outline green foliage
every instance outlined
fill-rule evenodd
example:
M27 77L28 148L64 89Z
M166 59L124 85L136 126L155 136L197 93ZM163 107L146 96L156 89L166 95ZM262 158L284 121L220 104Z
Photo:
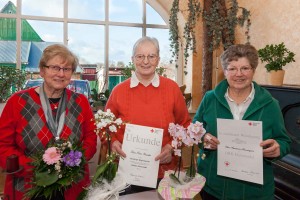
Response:
M195 25L199 18L201 13L200 2L196 0L189 0L188 3L188 18L185 24L184 29L184 33L183 37L185 41L184 56L184 68L186 68L187 62L187 60L189 56L189 50L192 50L194 54L196 51L196 46ZM169 25L170 26L169 31L170 39L169 37L172 56L176 62L177 62L179 53L180 41L181 39L179 35L178 22L178 14L180 10L179 7L179 0L174 0L172 6L170 14ZM176 67L178 67L177 63L176 63ZM171 64L172 62L174 60L171 60Z
M130 63L124 67L121 72L121 73L125 79L125 80L131 77L132 71L135 71L135 67L133 63L132 62L128 62Z
M179 53L179 46L180 48L179 41L180 37L179 36L178 23L177 25L178 20L178 16L177 15L179 11L179 0L174 0L172 6L170 14L169 23L169 31L170 39L169 37L172 56L176 62L178 59ZM177 63L176 63L176 67L178 67ZM172 62L174 60L171 60L171 64Z
M53 164L48 164L44 161L43 156L46 150L51 147L55 147L61 156L61 158L67 155L72 151L80 151L84 156L84 150L80 142L73 142L73 144L68 142L70 141L60 140L58 141L50 141L45 150L37 152L37 153L31 156L32 162L29 164L33 166L33 177L31 181L32 188L28 189L25 194L26 197L31 198L41 196L45 197L47 199L53 197L56 193L65 191L67 189L74 183L78 183L84 176L84 167L86 163L85 157L83 156L80 157L81 160L79 165L71 166L67 166L65 162L62 159L60 162Z
M132 76L132 72L136 71L135 70L135 67L133 63L131 62L129 62L129 63L126 67L122 69L121 74L124 76L125 80L131 77ZM156 73L160 75L162 75L165 73L166 69L163 67L157 67L156 69Z
M184 68L186 68L187 63L187 59L189 56L189 50L192 50L194 54L195 52L196 54L196 38L194 28L195 30L196 23L198 19L200 16L201 10L200 6L200 2L198 2L194 0L189 0L188 5L189 15L188 13L188 18L185 25L184 30L184 36L185 42L184 55L185 61Z
M163 76L166 70L166 68L162 67L157 67L156 69L156 73L162 76Z
M94 175L92 181L92 185L96 185L97 184L102 183L103 179L105 179L109 182L110 182L115 178L117 171L117 164L115 161L119 156L115 153L110 153L112 154L107 157L107 161L97 167L96 173Z
M98 93L96 89L94 87L91 92L93 93L91 94L93 101L94 99L93 107L104 106L105 106L108 99L110 95L110 93L109 89L106 89L105 92Z
M220 0L212 0L212 6L208 12L203 11L202 16L208 29L208 35L213 38L209 48L210 52L219 47L222 42L225 49L230 45L234 44L235 38L235 28L238 26L243 26L246 21L246 29L245 33L247 40L247 44L250 41L249 30L251 23L249 18L250 16L250 12L244 8L238 6L237 0L227 0L229 7L227 10L224 10L225 7L222 7ZM196 51L196 45L195 26L200 16L201 12L201 8L200 4L198 0L188 0L188 17L186 22L184 26L184 33L183 38L185 42L184 53L184 68L186 68L187 62L189 56L189 51L192 50L194 54ZM178 16L177 16L180 11L185 13L185 10L180 10L179 5L179 0L174 0L171 9L169 23L169 36L171 50L173 59L176 61L178 60L178 55L180 47L180 43L182 40L179 34L178 21ZM184 72L186 75L187 73L185 70ZM224 41L221 39L224 38Z
M12 87L14 87L17 89L15 90L20 90L25 82L26 78L26 72L22 70L16 69L12 67L0 66L0 102L4 102L5 101L11 96L12 92Z
M282 70L282 67L291 62L295 62L294 57L295 55L296 54L290 51L286 48L284 43L283 42L279 44L275 44L267 45L263 48L258 50L258 54L262 62L266 62L267 63L265 66L268 72L272 70L278 71L276 70Z
M225 49L230 46L234 44L235 38L235 28L238 26L243 26L245 22L248 22L246 26L247 30L245 34L247 38L247 43L249 43L250 38L249 34L249 30L251 23L249 18L251 12L242 7L239 7L237 0L229 0L229 8L226 10L224 10L225 14L220 12L223 11L220 0L212 0L212 6L208 12L203 12L203 19L204 19L208 29L208 35L212 37L212 42L210 45L209 50L212 51L218 48L222 42L222 38L225 34L227 36L225 41L224 41L223 45ZM238 14L241 9L241 15Z

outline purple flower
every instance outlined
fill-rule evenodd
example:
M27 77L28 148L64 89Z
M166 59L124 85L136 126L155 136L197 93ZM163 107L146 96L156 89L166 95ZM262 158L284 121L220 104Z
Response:
M75 151L71 150L68 154L63 157L63 162L64 162L66 166L74 167L75 166L79 166L79 165L81 162L82 153L79 151Z

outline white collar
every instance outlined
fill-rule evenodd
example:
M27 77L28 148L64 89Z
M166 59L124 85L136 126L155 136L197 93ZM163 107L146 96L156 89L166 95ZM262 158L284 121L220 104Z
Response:
M255 91L253 81L251 84L252 88L250 93L247 98L243 101L243 103L247 102L249 99L253 99L255 94ZM234 101L231 97L230 99L229 92L229 87L228 87L226 92L225 95L225 96L229 101L234 102Z
M142 84L137 77L135 72L133 73L132 74L130 82L130 88L134 88L134 87L138 86L139 82L140 83ZM154 87L158 87L160 83L159 76L155 71L155 74L153 78L149 84L150 85L151 83ZM143 86L147 86L149 85L145 85Z

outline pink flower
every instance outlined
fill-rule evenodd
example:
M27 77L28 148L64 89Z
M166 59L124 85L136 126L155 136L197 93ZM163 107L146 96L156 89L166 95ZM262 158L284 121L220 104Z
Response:
M61 160L61 156L56 147L51 147L47 149L43 155L43 160L46 164L51 165L56 163Z

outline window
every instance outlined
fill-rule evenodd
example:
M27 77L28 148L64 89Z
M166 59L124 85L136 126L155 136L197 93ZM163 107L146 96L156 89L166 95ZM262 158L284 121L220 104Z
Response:
M91 0L87 1L77 0L55 0L51 1L31 0L2 0L0 3L0 10L6 7L16 8L17 6L21 6L22 10L18 14L18 9L10 10L11 14L0 13L0 20L8 18L14 20L15 24L12 33L16 33L16 42L21 41L19 46L17 44L15 63L19 69L22 64L22 68L37 68L38 61L26 61L26 53L21 53L22 48L25 49L30 41L38 48L44 48L39 42L54 43L65 43L78 56L81 64L93 64L100 68L104 68L107 70L111 67L123 67L128 65L131 60L132 48L133 44L136 40L144 35L155 37L159 40L161 51L161 61L160 65L168 68L172 72L168 73L170 78L175 79L175 68L174 64L169 64L171 54L169 48L168 29L166 13L155 0ZM18 23L22 23L21 31L17 29ZM17 2L22 5L16 5ZM0 34L0 41L2 39ZM159 10L159 14L156 10Z

